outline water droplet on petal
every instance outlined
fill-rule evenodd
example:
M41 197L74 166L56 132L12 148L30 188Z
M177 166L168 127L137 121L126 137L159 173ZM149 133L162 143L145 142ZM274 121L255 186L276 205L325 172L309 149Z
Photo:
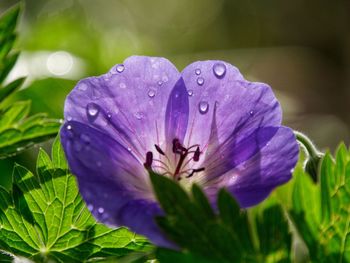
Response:
M88 87L88 85L84 83L82 83L78 85L78 89L82 91L86 91Z
M101 93L97 88L93 88L92 93L92 98L95 100L100 98L101 97Z
M137 112L133 115L135 115L136 119L141 120L144 116L145 115L141 112Z
M195 69L195 73L196 75L200 75L201 74L201 70L199 69Z
M207 113L209 109L209 105L207 101L201 101L199 104L199 111L201 114L205 114Z
M220 62L214 64L213 69L214 75L218 78L223 78L225 76L226 72L226 68L225 64L224 64Z
M254 115L254 111L252 110L248 113L252 116Z
M92 212L94 208L92 204L88 204L88 206L87 207L90 212Z
M156 94L155 91L150 89L148 92L148 96L151 98L155 97Z
M67 125L66 128L68 130L72 130L72 126L71 125Z
M163 83L162 81L158 81L157 83L160 87Z
M168 77L166 75L162 77L163 84L164 82L165 84L168 80Z
M120 88L125 89L126 88L126 84L123 82L122 81L119 85Z
M87 114L89 121L93 122L98 116L100 109L99 105L98 105L94 103L89 103L87 106Z
M188 95L191 96L193 95L193 90L188 90Z
M123 64L120 64L116 66L116 71L120 73L122 73L123 72L125 68Z
M201 86L204 84L204 78L200 77L198 78L197 79L197 84Z
M105 213L104 212L104 208L103 207L99 207L98 209L98 213L101 214Z
M126 149L130 152L132 152L132 149L129 147Z
M67 119L67 121L72 121L73 118L70 116L68 116Z
M110 119L112 118L112 114L109 112L107 112L107 118Z

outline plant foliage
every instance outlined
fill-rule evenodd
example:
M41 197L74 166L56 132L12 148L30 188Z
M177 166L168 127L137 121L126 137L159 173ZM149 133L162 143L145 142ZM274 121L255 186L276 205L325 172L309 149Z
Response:
M16 164L13 174L13 185L10 193L0 186L0 249L13 255L23 257L38 262L84 262L99 261L107 257L120 257L135 251L145 251L150 248L148 242L143 238L135 235L125 228L111 229L104 225L96 222L80 196L74 176L69 172L59 140L56 140L53 146L52 159L41 149L38 157L36 175L23 167Z
M16 25L20 11L19 5L6 12L0 19L0 159L16 154L35 144L46 140L55 136L60 126L59 121L47 118L47 114L43 113L28 117L31 105L30 101L21 101L6 105L5 100L11 95L19 90L25 79L21 78L15 80L5 85L5 81L16 62L20 52L13 51L13 47L16 39L16 32L15 34Z

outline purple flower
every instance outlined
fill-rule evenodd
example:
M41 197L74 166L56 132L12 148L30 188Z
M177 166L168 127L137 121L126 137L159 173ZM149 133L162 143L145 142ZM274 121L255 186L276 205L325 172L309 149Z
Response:
M104 223L115 226L127 226L135 232L146 236L157 245L170 246L170 242L164 237L154 221L154 217L163 213L156 199L148 174L149 169L174 179L188 189L194 182L202 186L213 205L219 188L225 187L231 192L242 207L248 207L263 201L275 187L288 181L291 177L291 172L297 161L299 149L292 130L281 125L281 108L269 86L262 83L249 82L243 78L238 69L225 62L219 61L199 61L188 66L180 73L167 59L133 56L111 69L106 75L82 79L68 96L65 105L65 123L61 131L61 139L71 170L77 177L81 194L96 218Z

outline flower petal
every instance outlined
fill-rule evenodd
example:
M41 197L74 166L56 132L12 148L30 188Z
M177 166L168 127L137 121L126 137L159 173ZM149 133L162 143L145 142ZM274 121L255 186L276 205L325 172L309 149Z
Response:
M248 207L256 204L264 200L275 187L286 182L291 178L292 170L295 166L298 159L299 147L292 130L286 127L280 127L264 147L263 146L254 157L247 161L242 163L219 178L216 178L221 181L212 182L207 188L213 198L213 187L218 188L224 186L235 196L241 207Z
M157 225L155 221L155 217L163 215L164 213L159 206L158 203L141 200L133 200L125 205L122 209L119 214L119 220L121 223L121 225L126 225L133 231L139 234L147 236L155 245L163 247L172 248L176 248L176 245L167 239L165 234L162 231Z
M165 121L166 142L172 142L172 140L176 138L183 142L186 132L188 123L189 109L189 105L188 94L184 82L181 77L176 84L170 95L167 105Z
M212 145L218 145L227 140L233 133L237 139L245 137L259 127L274 126L279 126L281 122L281 111L280 106L271 89L268 85L261 83L254 83L244 80L238 69L228 63L221 61L200 61L189 65L183 70L182 75L189 94L190 113L189 118L188 131L186 136L185 143L189 145L198 144L204 145L207 149Z
M146 172L143 166L130 152L117 142L102 132L93 128L78 122L71 121L65 124L61 130L61 140L71 171L77 177L79 186L80 193L95 217L100 221L107 224L115 226L127 226L137 233L147 235L150 239L165 245L167 244L156 225L153 218L162 213L152 193L152 188ZM131 220L131 215L135 213L138 208L138 219ZM142 214L142 224L137 223L140 218Z
M144 160L146 152L154 148L155 143L161 145L164 141L165 137L164 130L166 109L166 105L171 91L179 79L180 75L176 68L167 60L163 58L153 58L149 57L133 56L125 60L123 64L116 65L107 74L97 77L92 77L81 80L68 96L65 105L65 120L71 120L78 121L100 130L107 134L124 146L133 150L133 154L141 160Z

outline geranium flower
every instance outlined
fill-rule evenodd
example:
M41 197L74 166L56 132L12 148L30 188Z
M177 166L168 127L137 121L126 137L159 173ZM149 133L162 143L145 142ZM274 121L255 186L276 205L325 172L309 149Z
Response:
M230 191L243 208L255 205L265 199L275 187L288 181L298 158L299 149L292 130L281 125L281 107L267 84L246 81L236 67L222 61L200 61L189 65L180 73L167 59L137 56L133 56L113 68L106 74L81 80L67 97L64 112L66 122L61 130L61 139L71 171L77 177L80 191L90 210L98 220L112 226L126 226L135 232L146 236L157 245L170 246L153 219L162 212L153 192L149 177L150 170L176 180L186 188L197 182L202 188L214 205L218 189L225 187Z

